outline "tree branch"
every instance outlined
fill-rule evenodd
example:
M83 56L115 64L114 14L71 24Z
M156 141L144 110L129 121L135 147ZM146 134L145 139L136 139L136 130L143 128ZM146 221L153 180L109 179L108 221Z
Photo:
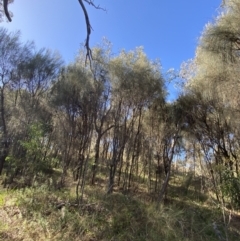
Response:
M99 6L101 5L96 6L93 2L92 0L83 0L86 2L90 5L92 5L94 8L104 10L102 11L106 11L107 10L101 7Z
M102 9L100 10L107 11L103 8L101 8L98 4L98 6L94 4L93 0L78 0L84 13L85 19L87 30L87 35L85 43L85 47L87 52L86 54L85 65L86 65L88 59L91 67L92 54L91 47L90 49L89 42L92 28L91 26L89 18L88 13L83 2L84 1L90 5L97 9Z
M97 9L100 9L105 11L105 9L101 8L98 4L98 6L94 4L93 0L78 0L83 11L85 18L86 25L87 29L87 35L85 43L85 46L87 53L86 52L85 66L88 60L89 60L91 66L92 54L92 52L89 44L90 38L91 33L92 29L89 18L88 13L83 2L84 1L90 5ZM4 12L6 16L10 23L12 20L9 13L8 8L8 3L13 1L9 0L3 0L3 4Z
M87 35L85 43L86 51L87 51L86 55L85 64L86 65L88 59L89 61L91 66L92 54L92 52L90 47L89 46L89 42L92 28L90 22L89 17L87 11L83 2L83 0L79 0L79 2L84 13L85 19L87 30ZM88 3L94 6L94 4L90 1L85 1Z
M3 7L4 5L4 10L5 14L9 21L10 23L12 20L9 13L8 8L8 0L4 0L3 3L4 3Z

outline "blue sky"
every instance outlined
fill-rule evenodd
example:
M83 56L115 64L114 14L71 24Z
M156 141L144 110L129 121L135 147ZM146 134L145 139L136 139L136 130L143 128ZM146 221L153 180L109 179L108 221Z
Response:
M122 49L131 50L138 46L143 46L147 55L150 59L160 59L164 72L171 68L178 70L182 62L194 57L195 50L202 31L206 23L213 20L218 13L221 0L116 0L94 0L95 4L100 6L106 9L106 11L97 10L90 6L86 6L88 10L93 31L91 35L90 45L93 46L101 42L102 38L105 37L112 42L114 52L117 53ZM9 9L14 15L12 23L0 23L10 31L21 30L22 41L33 40L38 48L46 47L50 49L59 51L66 63L73 61L78 50L86 37L86 30L83 12L79 4L78 0L15 0L15 3L9 5Z

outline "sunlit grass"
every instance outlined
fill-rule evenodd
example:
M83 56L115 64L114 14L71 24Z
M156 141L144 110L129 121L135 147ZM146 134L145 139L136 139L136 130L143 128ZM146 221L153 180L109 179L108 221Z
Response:
M187 193L184 192L185 179L178 177L171 180L168 193L168 198L169 202L156 210L156 203L151 201L148 197L146 185L142 184L137 191L124 195L116 187L114 194L106 195L106 185L86 185L82 202L81 201L77 207L75 191L76 183L72 182L70 177L68 180L68 185L62 190L52 190L46 184L40 185L34 188L27 188L11 191L4 190L0 194L0 214L1 218L0 227L0 240L37 240L53 240L106 241L114 240L119 241L157 241L161 240L168 241L220 241L216 232L219 232L222 238L225 239L224 226L222 218L221 210L210 202L207 195L201 198L194 186L190 182ZM237 219L234 219L234 226L229 226L229 240L236 240L240 237L236 230ZM98 181L101 183L101 176Z

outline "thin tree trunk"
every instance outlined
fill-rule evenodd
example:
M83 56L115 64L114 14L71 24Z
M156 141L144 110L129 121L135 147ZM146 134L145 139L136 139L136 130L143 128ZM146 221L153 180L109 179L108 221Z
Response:
M175 147L177 142L178 135L177 134L179 133L177 132L174 137L173 140L172 145L171 143L170 158L168 155L168 161L169 165L167 174L165 179L161 190L158 197L157 204L157 209L159 208L160 204L161 203L165 193L166 193L166 192L170 178L171 168L172 161L174 156Z
M133 169L134 163L135 165L135 160L137 156L139 151L138 149L139 145L138 144L138 140L140 132L141 122L142 113L142 109L140 107L139 118L138 123L137 132L135 136L134 141L132 157L130 167L130 169L128 181L128 189L130 188L131 184Z
M94 164L92 166L92 177L91 184L94 185L95 183L96 176L98 163L99 163L99 158L100 148L100 144L101 136L99 132L98 135L95 145L95 157Z
M1 102L0 106L1 114L2 125L3 133L3 138L2 142L3 148L3 153L0 158L0 176L2 173L3 169L6 157L7 157L8 153L9 145L7 133L7 129L5 117L5 108L4 90L4 86L2 86L1 89Z
M91 184L94 185L95 183L96 176L99 162L100 152L100 142L103 135L109 130L115 126L113 125L112 125L103 131L102 132L102 128L103 122L101 125L101 128L97 131L98 135L95 145L95 158L94 163L92 167L92 177Z

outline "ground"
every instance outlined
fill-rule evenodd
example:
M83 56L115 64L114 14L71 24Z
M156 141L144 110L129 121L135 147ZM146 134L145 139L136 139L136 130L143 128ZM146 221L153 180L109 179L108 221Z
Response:
M215 241L224 240L235 241L240 240L240 215L236 210L224 209L216 204L214 199L211 195L200 193L194 180L187 187L177 178L172 179L170 184L167 198L160 208L156 210L156 202L152 201L155 195L147 192L143 184L129 192L123 194L119 188L115 187L113 194L107 196L105 185L100 185L90 186L86 186L81 202L76 203L76 197L75 192L76 184L69 178L67 186L59 191L51 188L45 184L37 184L33 187L29 187L17 189L9 189L1 187L0 194L0 240L13 241L28 241L32 240L41 241L75 240L84 241L157 241L161 240L170 241L210 241Z

